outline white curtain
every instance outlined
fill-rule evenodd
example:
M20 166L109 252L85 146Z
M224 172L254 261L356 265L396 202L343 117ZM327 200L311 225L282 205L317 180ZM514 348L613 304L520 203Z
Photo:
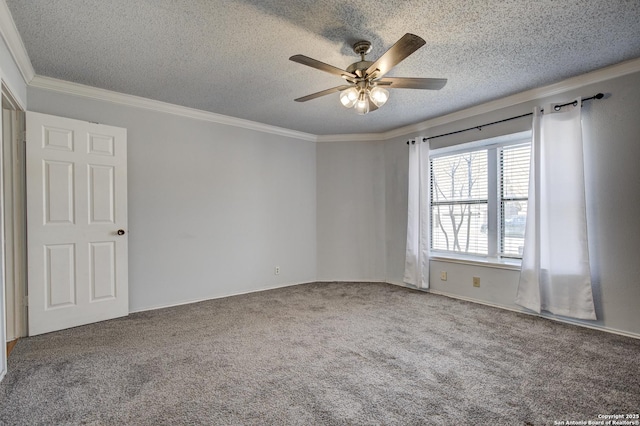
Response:
M409 143L408 195L408 207L407 238L405 262L404 282L419 288L429 288L429 218L430 214L429 197L430 174L429 169L429 141L422 143L420 139Z
M596 320L591 282L587 235L581 119L581 100L577 99L575 105L555 112L554 105L545 108L543 116L536 107L533 120L533 136L526 229L522 265L516 301L520 305L539 313L544 310L562 316L592 320Z

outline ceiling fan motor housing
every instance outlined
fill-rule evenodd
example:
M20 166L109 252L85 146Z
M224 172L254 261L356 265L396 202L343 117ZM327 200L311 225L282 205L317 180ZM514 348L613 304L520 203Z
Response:
M354 73L355 75L355 71L358 70L364 71L368 69L373 63L372 61L368 61L362 60L364 61L359 61L352 64L347 67L346 71L350 73Z
M372 47L371 43L370 42L365 40L363 40L356 42L353 46L353 48L354 52L362 56L367 54L371 51Z

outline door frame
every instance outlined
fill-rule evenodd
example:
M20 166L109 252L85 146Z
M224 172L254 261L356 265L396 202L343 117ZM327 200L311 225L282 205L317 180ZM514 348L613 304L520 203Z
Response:
M0 348L0 382L5 377L7 370L6 321L5 304L7 303L5 289L4 266L4 254L0 258L0 343L3 345ZM3 209L0 208L0 254L2 254L4 245L4 232L1 231L4 229L4 220ZM0 162L0 183L2 183L2 177L4 169L1 160ZM3 206L3 191L0 191L0 207ZM0 118L0 135L3 135L3 124ZM2 79L0 76L0 85L4 86Z
M25 114L23 109L4 82L1 86L3 132L1 139L1 151L2 167L0 191L2 195L2 201L1 205L3 218L1 230L3 253L1 258L4 284L3 296L6 296L3 317L5 324L5 340L12 341L27 335L27 320L26 297L27 293L26 278L27 269L26 262L26 197L25 174ZM7 141L4 134L6 122L9 121L10 133ZM4 110L9 110L7 119Z

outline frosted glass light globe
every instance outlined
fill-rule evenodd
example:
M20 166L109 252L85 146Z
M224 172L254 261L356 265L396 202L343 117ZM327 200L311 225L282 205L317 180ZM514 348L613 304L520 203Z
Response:
M369 111L369 101L367 97L365 96L361 96L356 103L355 106L356 113L360 115L364 115L368 113Z
M354 87L345 90L341 92L340 96L340 100L343 106L347 108L353 107L358 99L358 90Z
M374 87L370 92L369 96L372 102L378 107L380 107L385 104L389 97L389 93L387 90L380 87Z

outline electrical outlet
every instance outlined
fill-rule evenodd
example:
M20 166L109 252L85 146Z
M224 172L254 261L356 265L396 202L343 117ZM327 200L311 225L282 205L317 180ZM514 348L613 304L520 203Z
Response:
M274 270L274 274L277 275L281 274L280 273L280 268L279 266L275 266Z
M447 281L447 272L445 271L441 271L440 275L440 279L443 281Z
M473 277L473 286L476 287L480 287L480 277Z

